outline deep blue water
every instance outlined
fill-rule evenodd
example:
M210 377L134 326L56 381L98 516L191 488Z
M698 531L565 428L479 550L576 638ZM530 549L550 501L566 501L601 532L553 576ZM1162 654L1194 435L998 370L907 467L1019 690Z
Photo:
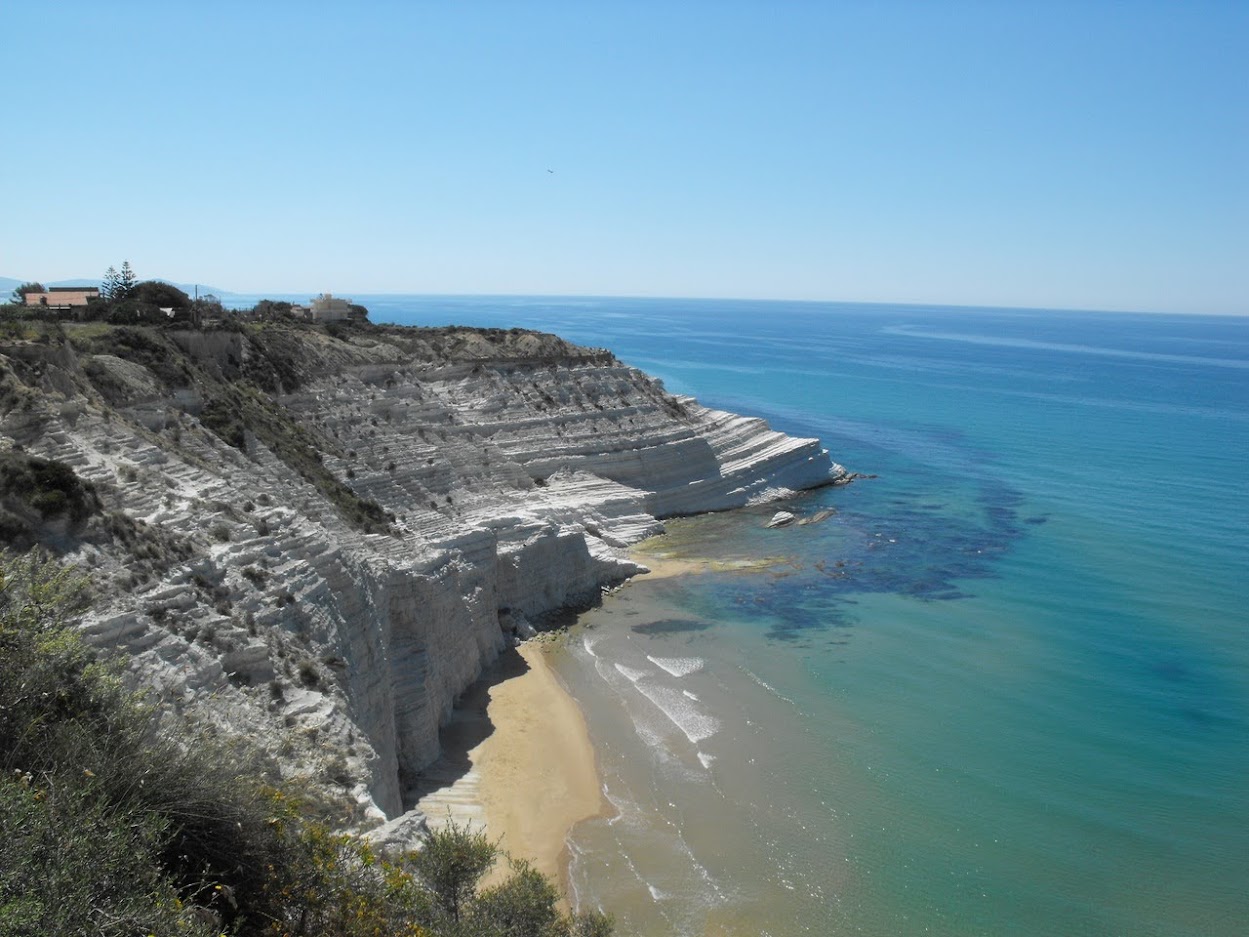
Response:
M1240 935L1249 929L1249 318L900 306L635 299L364 297L375 321L541 328L612 352L706 404L765 417L778 429L820 437L839 463L878 477L801 498L797 511L836 510L826 523L768 532L765 509L673 525L672 552L690 556L785 559L767 574L711 573L635 584L588 619L585 645L562 671L586 709L619 818L581 831L574 880L581 898L620 910L624 933L835 933Z

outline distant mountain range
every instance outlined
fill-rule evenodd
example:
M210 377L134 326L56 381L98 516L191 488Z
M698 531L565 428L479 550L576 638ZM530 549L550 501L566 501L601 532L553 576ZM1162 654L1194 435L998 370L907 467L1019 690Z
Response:
M99 287L103 281L99 278L72 278L54 281L41 281L45 287ZM9 277L0 277L0 302L7 300L12 291L22 284L31 281L27 279L17 279ZM235 293L205 284L198 284L198 291L201 296L210 293L222 298L237 295ZM178 283L152 277L177 287L190 295L194 295L197 288L197 284Z

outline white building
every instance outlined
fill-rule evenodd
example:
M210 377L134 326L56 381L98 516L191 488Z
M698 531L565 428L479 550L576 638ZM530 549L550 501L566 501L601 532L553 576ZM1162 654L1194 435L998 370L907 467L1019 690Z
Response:
M331 293L326 292L314 298L311 302L311 317L313 321L320 322L334 321L346 319L351 316L351 300L333 297Z

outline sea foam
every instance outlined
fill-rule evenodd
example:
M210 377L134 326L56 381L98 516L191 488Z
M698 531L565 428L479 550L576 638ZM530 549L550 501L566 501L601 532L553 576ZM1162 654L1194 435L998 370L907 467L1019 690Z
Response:
M636 684L640 680L648 675L648 671L629 667L626 665L617 663L613 665L617 671L632 683Z
M665 658L659 658L648 655L647 659L676 678L681 677L700 671L705 665L705 659L697 657Z
M658 708L684 733L691 743L696 744L712 736L719 730L721 723L719 719L704 713L690 703L680 691L648 683L636 683L637 689Z

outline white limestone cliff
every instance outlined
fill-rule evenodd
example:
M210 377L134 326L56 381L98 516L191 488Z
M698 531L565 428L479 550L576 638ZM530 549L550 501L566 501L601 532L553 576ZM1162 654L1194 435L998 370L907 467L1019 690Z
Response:
M172 336L191 362L184 381L168 369L107 353L87 354L73 344L1 345L0 446L66 464L96 488L108 509L131 525L114 537L69 544L69 557L91 571L103 598L82 628L94 645L126 655L136 683L154 689L169 708L259 739L309 783L349 790L363 818L391 819L405 811L405 790L438 753L438 731L459 695L518 631L556 609L588 603L639 569L623 548L660 530L663 517L736 507L835 481L845 475L815 440L787 437L758 420L707 409L691 399L671 397L652 379L608 355L528 332L387 330L333 338L312 329L287 335L290 374L278 367L271 399L307 437L324 441L318 464L357 495L392 514L391 533L365 533L346 520L317 478L276 454L287 428L242 434L242 447L231 446L201 420L214 385L275 362L243 333L185 333Z

